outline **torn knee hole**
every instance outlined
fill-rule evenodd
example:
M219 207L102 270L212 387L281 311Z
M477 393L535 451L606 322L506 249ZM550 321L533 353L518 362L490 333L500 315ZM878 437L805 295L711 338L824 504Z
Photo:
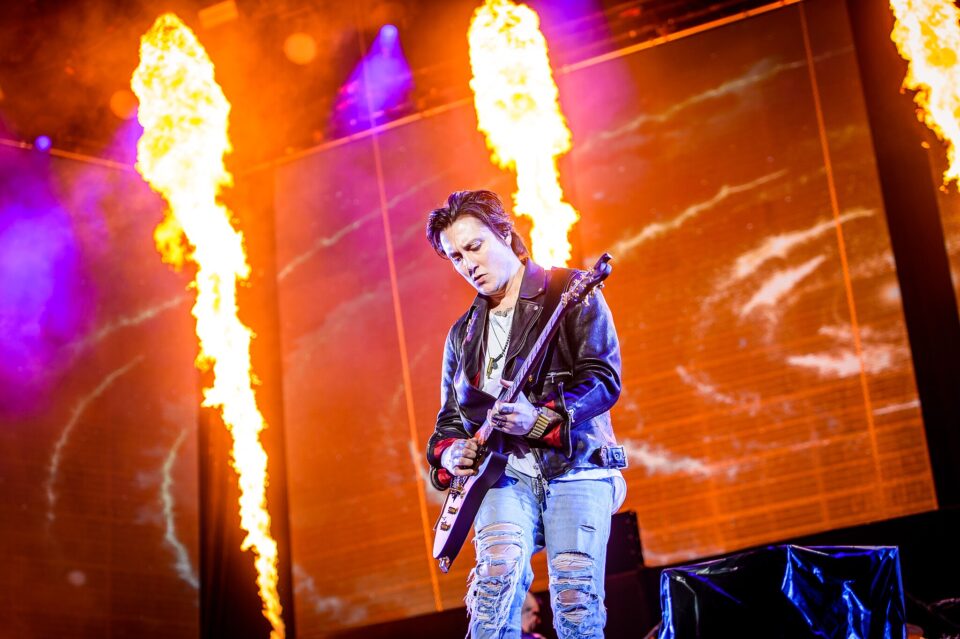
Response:
M500 632L507 622L509 610L517 588L522 579L525 545L521 527L511 523L495 523L478 529L474 538L477 554L477 564L468 577L468 589L466 600L468 614L485 630Z
M515 570L519 563L519 559L522 553L518 546L508 545L494 546L481 555L479 563L478 572L479 576L483 577L487 576L494 577L501 576Z
M477 575L481 577L498 577L506 575L516 570L523 552L521 537L522 531L520 527L511 523L496 523L484 527L478 531L476 537L478 561Z
M592 567L593 561L587 554L572 552L556 554L551 563L552 567L558 571L573 571L586 569Z
M559 591L557 597L560 604L566 606L572 606L581 604L585 604L590 601L590 597L588 593L573 589Z
M511 561L516 561L521 555L521 548L517 545L510 543L504 543L502 544L492 545L483 550L480 554L481 558L488 558L496 561L500 560Z
M492 534L498 532L517 533L521 532L520 527L515 524L505 522L503 523L496 523L487 525L478 531L478 536L482 536L488 534Z

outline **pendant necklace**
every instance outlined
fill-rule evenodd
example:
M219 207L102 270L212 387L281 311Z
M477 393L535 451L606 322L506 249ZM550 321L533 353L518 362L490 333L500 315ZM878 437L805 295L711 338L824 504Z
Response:
M499 355L490 358L486 370L486 377L489 378L492 376L492 372L498 368L500 360L503 358L508 348L510 341L511 333L507 331L506 340ZM496 324L493 320L489 326L493 336L499 344L500 341L494 328Z

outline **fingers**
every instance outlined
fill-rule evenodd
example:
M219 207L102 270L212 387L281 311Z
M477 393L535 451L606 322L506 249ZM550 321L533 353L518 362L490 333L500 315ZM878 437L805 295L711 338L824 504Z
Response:
M454 475L470 475L476 472L473 468L475 461L478 456L478 445L476 441L472 439L461 439L453 444L451 464L455 467L452 469Z
M497 429L508 434L522 435L528 433L536 417L536 411L526 398L513 402L505 402L497 401L490 412L488 418L493 426Z
M492 410L488 414L493 419L516 413L516 403L512 403L496 401L493 406Z
M515 417L518 412L515 403L496 402L489 420L498 428L502 428L510 424L515 421Z

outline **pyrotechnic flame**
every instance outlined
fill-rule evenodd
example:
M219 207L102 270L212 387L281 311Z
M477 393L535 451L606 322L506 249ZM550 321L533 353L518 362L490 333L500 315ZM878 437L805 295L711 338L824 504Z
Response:
M484 133L494 161L502 168L516 168L518 189L514 196L514 213L531 217L533 224L531 232L533 258L545 266L563 266L569 261L571 248L567 238L568 231L579 218L577 211L563 199L557 167L557 158L571 149L571 137L558 103L558 93L549 62L546 42L539 28L539 18L531 8L505 0L486 0L485 4L475 11L468 33L473 78L471 82L478 119L478 129Z
M233 184L222 159L231 148L226 128L230 106L214 77L213 64L193 33L174 14L161 15L141 40L140 63L132 79L132 87L140 101L138 118L145 131L138 143L137 171L170 205L165 219L155 231L155 240L164 260L178 267L187 259L198 266L194 285L198 295L193 309L200 346L197 367L214 371L213 387L204 389L204 407L220 407L223 420L233 438L232 463L238 475L241 526L246 533L241 549L253 549L263 613L272 625L271 639L283 638L284 628L277 588L277 545L270 532L270 517L266 507L267 456L259 440L259 433L266 425L255 401L251 377L250 348L251 332L237 317L236 287L250 275L241 234L230 225L230 211L216 200L221 188Z
M960 32L960 11L951 0L889 0L896 19L891 36L901 54L909 63L903 87L916 91L914 99L918 106L918 118L946 142L949 165L944 174L944 185L960 180L960 161L957 156L957 145L960 140Z

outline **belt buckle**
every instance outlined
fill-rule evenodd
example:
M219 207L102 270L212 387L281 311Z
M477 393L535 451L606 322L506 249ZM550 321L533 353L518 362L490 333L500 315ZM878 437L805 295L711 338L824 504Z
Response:
M620 469L629 467L624 446L602 446L600 452L604 467Z

